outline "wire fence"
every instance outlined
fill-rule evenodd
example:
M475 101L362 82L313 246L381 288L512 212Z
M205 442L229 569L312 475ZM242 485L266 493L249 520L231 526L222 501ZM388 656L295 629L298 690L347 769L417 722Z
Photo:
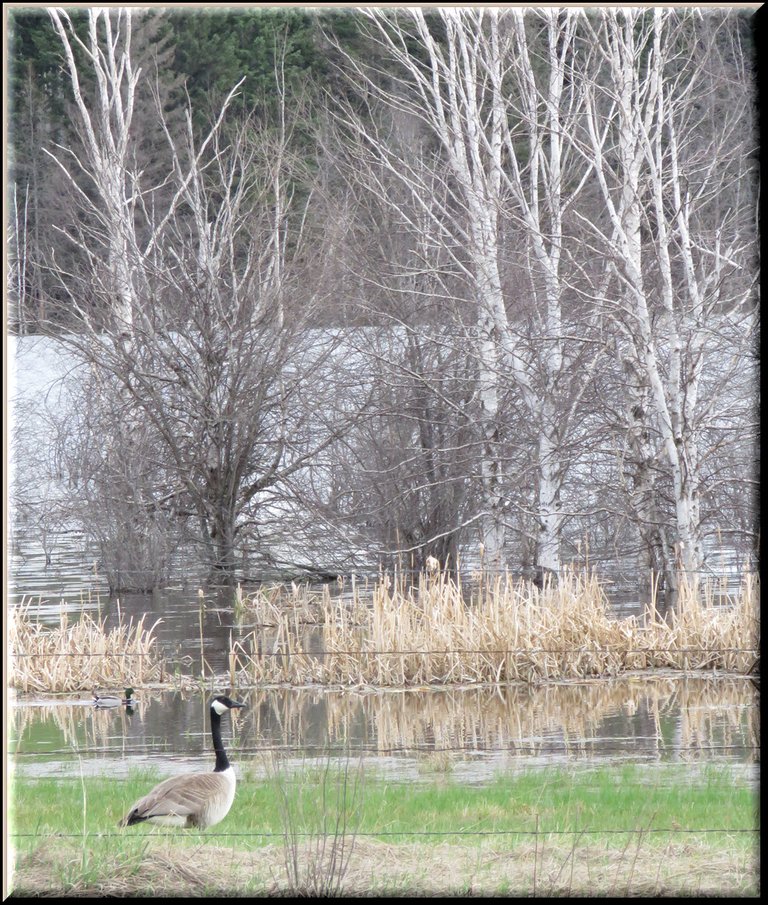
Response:
M292 829L284 832L251 831L247 832L204 832L204 838L286 838L286 836L308 838L349 836L374 838L389 837L447 837L532 836L587 835L668 834L757 834L760 827L746 828L691 828L669 827L660 828L644 827L640 828L579 829L567 830L563 829L525 830L516 829L482 830L439 830L425 831L413 830L391 831L351 831L344 833L337 831L298 832ZM11 838L67 838L71 839L126 838L124 833L84 832L75 833L27 833L9 832ZM154 838L179 838L179 833L154 832L150 835Z
M534 746L478 746L464 745L434 746L427 743L397 746L357 745L353 747L339 744L338 751L346 756L370 754L387 755L471 753L480 755L502 753L548 757L559 757L577 754L580 748L599 746L601 752L626 751L628 746L617 743L608 744L602 739L586 739L568 744L538 748ZM334 753L334 746L302 744L292 745L228 746L228 751L235 754L284 753L299 752L308 755ZM123 750L122 745L76 749L72 747L34 751L7 751L16 757L47 758L56 755L96 755ZM717 751L759 751L761 746L754 744L669 746L669 750L675 753ZM130 753L135 754L152 751L164 756L169 751L154 745L140 745L130 744ZM674 762L661 762L659 766L680 766ZM631 742L635 747L640 740L632 737ZM632 751L634 757L638 752L636 746Z
M319 586L344 582L372 583L387 575L415 575L434 574L424 567L414 567L395 564L347 570L314 570L303 568L297 583ZM440 565L439 573L451 576L457 575L470 584L475 576L482 574L505 575L524 580L531 580L535 575L535 569L513 568L506 566L490 566L464 556L457 567L451 563ZM676 573L706 575L712 579L733 582L745 575L759 574L759 568L725 561L696 569L675 566ZM628 557L600 556L591 554L580 561L572 558L563 569L589 569L608 562L613 568L599 577L612 583L625 572L638 569L635 563L616 566L617 562ZM237 580L249 587L272 586L276 579L266 579L251 575L241 574ZM121 569L118 574L122 577L137 575L145 577L146 569ZM103 573L96 571L91 574L98 578L107 578ZM199 575L200 584L205 584L206 572ZM169 590L181 591L185 588L170 585ZM27 560L43 554L28 554ZM33 594L23 595L34 598L43 595ZM197 589L189 593L196 596Z
M327 650L276 650L255 652L258 657L325 656L408 656L421 655L426 656L463 654L505 656L531 654L610 654L675 653L679 654L692 653L757 653L760 647L643 647L639 648L607 647L592 647L585 646L576 648L532 648L494 649L473 649L459 648L426 650L422 649L384 650L351 649ZM82 658L87 657L117 658L134 657L145 658L149 655L145 652L128 651L90 652L55 651L51 652L10 652L12 657L45 659L53 656Z

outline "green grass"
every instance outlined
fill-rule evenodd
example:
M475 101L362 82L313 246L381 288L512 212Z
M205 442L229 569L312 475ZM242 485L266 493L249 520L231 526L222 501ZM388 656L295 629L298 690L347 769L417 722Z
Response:
M622 845L630 837L615 834L615 830L723 830L695 837L712 845L722 844L727 833L729 845L754 845L755 834L731 832L757 826L756 794L725 771L711 766L692 777L689 767L657 769L633 766L607 767L591 770L543 769L512 775L499 775L493 783L478 788L443 779L417 784L393 783L369 774L359 795L360 815L347 819L347 827L366 834L387 834L380 837L388 842L474 842L474 838L451 835L458 832L524 831L504 838L506 846L532 840L523 832L574 833L597 831L592 840L611 838L614 845ZM145 770L121 781L99 778L34 779L14 777L12 795L11 832L21 834L121 834L139 839L153 833L170 834L180 840L199 841L200 833L140 825L121 831L116 825L132 804L163 777ZM226 820L205 832L206 837L218 834L281 834L283 829L278 788L273 779L250 780L242 769L235 802ZM282 779L296 829L317 832L322 815L336 814L336 776L315 770ZM221 844L237 847L252 847L276 842L272 835L222 837ZM691 833L657 832L648 837L649 843L686 842L694 837ZM41 841L21 836L13 840L20 851ZM436 835L418 838L413 832L430 832Z

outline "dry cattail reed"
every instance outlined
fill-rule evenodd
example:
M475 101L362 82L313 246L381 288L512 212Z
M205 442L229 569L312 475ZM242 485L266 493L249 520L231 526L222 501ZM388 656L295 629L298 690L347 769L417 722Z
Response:
M759 588L755 578L748 575L739 595L716 606L712 585L682 584L679 607L668 623L657 619L615 618L597 577L568 571L558 583L540 588L504 575L487 578L468 593L444 573L431 570L416 584L407 584L403 576L382 576L366 600L353 583L351 598L332 598L327 588L320 594L293 586L286 609L282 609L280 595L261 596L255 606L275 627L269 636L263 628L235 643L233 650L245 673L244 680L257 684L265 683L401 686L525 682L594 677L661 667L676 669L747 671L754 660L757 638ZM302 617L312 611L317 644L310 649L311 621Z
M29 601L20 605L11 609L9 623L9 638L12 661L10 685L22 691L58 692L91 690L104 685L138 685L157 680L161 671L161 662L153 633L159 619L149 628L145 628L143 615L135 624L132 619L125 623L121 614L116 626L107 631L105 618L100 617L95 620L85 612L71 625L67 614L62 610L58 626L49 627L29 617Z

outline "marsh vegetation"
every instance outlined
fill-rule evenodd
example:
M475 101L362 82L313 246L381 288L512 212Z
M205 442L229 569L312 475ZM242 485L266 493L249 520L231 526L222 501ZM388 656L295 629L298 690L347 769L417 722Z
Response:
M83 611L74 619L62 608L57 626L41 621L34 613L32 602L28 601L9 610L9 647L12 660L9 676L11 686L25 692L51 692L89 690L112 685L122 689L128 684L139 686L162 679L161 659L153 632L157 624L147 627L145 618L124 620L120 614L116 626L107 628L105 616L94 617Z
M739 594L715 601L714 584L682 582L678 608L663 621L652 604L642 617L616 618L596 577L567 571L557 583L545 583L544 588L506 576L482 577L468 589L444 573L423 573L416 584L407 576L384 576L374 583L371 594L354 585L350 596L332 598L327 589L314 605L296 590L284 596L289 606L277 608L273 599L260 594L242 604L253 611L262 627L233 645L231 672L238 682L257 685L276 682L387 686L403 686L540 681L617 674L626 671L660 668L747 671L756 660L759 619L758 586L754 576L748 576ZM308 632L307 625L318 624L318 633ZM274 620L272 632L264 630Z
M359 9L341 11L240 9L185 15L154 8L14 10L10 21L9 311L18 381L12 397L12 542L17 598L10 625L16 893L101 895L250 893L756 894L754 791L760 753L756 486L758 301L756 108L752 69L758 44L748 15L724 9ZM242 780L233 809L215 833L116 830L127 804L160 776L210 761L207 700L227 687L251 705L227 741ZM56 593L74 559L82 592L104 587L111 599L62 603ZM93 708L91 693L137 690L131 707ZM634 610L619 614L609 583L625 577ZM298 576L333 585L287 584Z
M596 577L568 571L558 583L545 583L544 588L505 576L487 577L468 587L442 572L424 573L415 584L401 575L382 575L370 588L353 583L349 594L339 596L298 585L259 591L251 597L239 591L235 601L236 614L258 624L258 629L229 636L226 679L234 687L291 684L403 686L529 682L608 675L661 668L747 673L757 660L759 616L758 582L748 574L738 595L718 594L713 583L683 582L677 609L664 621L651 604L643 617L616 618ZM204 655L203 600L199 604L200 658L181 675L164 662L150 627L119 617L117 626L107 630L105 620L84 614L71 622L63 610L56 627L31 619L29 605L13 609L11 624L12 686L25 691L77 691L112 682L140 685L212 677Z

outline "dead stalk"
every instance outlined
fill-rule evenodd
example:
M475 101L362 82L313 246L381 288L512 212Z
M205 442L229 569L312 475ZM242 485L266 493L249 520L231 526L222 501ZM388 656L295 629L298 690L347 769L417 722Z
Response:
M29 616L30 602L24 601L10 611L9 638L12 661L10 676L11 685L22 690L48 692L92 690L100 686L116 684L119 688L129 684L138 686L150 681L156 681L161 674L162 664L153 633L160 620L147 630L142 617L135 625L131 619L126 623L119 612L117 625L107 630L105 616L95 620L86 612L73 624L62 610L58 626L46 626Z
M444 574L423 574L417 583L408 583L403 575L383 575L367 599L354 583L352 601L293 586L291 593L258 591L253 606L272 627L273 654L251 659L247 670L255 681L353 685L410 686L426 684L526 682L607 675L645 668L748 670L757 641L758 585L749 575L740 594L715 606L711 586L682 585L680 608L668 623L651 617L614 619L602 587L594 576L568 572L557 585L540 589L506 575L465 589ZM321 636L322 656L307 653L305 631L310 623Z

